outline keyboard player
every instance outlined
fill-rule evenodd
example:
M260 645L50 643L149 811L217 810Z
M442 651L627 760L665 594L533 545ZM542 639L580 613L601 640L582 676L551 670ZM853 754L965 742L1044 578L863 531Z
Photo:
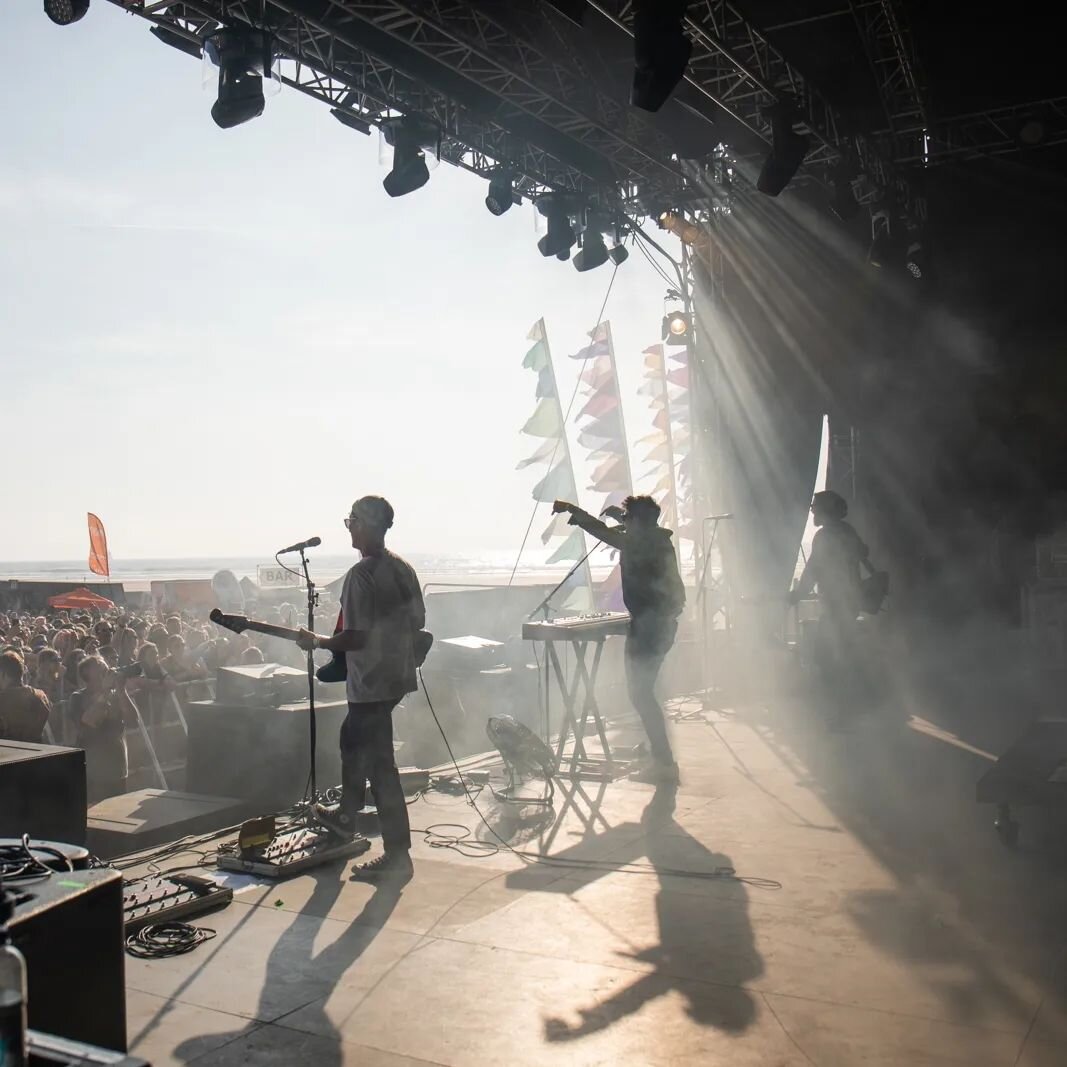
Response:
M656 784L678 784L679 776L668 736L663 710L655 695L655 685L663 660L675 641L678 617L684 606L685 594L670 530L659 526L660 506L649 496L628 496L621 507L610 507L603 513L620 524L611 526L569 502L558 500L553 503L553 513L569 513L569 522L619 551L623 599L631 618L625 649L626 676L630 698L641 719L649 741L651 763L640 778Z

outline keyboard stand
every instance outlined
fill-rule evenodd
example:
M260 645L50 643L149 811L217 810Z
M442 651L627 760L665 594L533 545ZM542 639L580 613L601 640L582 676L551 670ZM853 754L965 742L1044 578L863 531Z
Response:
M566 643L574 647L575 667L572 679L568 680L555 647L557 642L551 639L545 640L546 656L556 678L563 700L563 715L555 753L557 774L576 779L612 781L631 771L630 762L616 760L613 755L595 694L595 686L604 647L605 636L583 640L569 639ZM603 754L599 756L590 756L585 750L585 732L590 719L596 728ZM569 755L565 756L565 748L572 733L575 745ZM586 654L590 645L594 646L591 663L587 666ZM545 699L547 705L548 693L546 689ZM581 709L578 715L579 700Z

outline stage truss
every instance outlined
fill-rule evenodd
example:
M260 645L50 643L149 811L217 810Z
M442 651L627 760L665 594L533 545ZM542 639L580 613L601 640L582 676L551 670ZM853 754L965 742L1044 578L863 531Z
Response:
M900 12L890 0L852 6L877 71L889 129L866 134L848 130L839 112L733 4L719 0L692 0L685 25L695 47L685 80L699 92L708 129L708 154L703 160L678 160L666 135L645 114L603 93L582 69L582 57L567 45L563 14L535 0L484 6L457 0L109 0L170 32L172 41L196 56L204 37L226 21L268 29L277 43L279 76L285 84L323 102L355 124L372 127L403 114L419 114L441 129L441 158L487 179L504 166L514 172L517 193L533 201L550 191L571 193L591 208L638 217L662 207L710 207L709 197L728 197L729 190L713 188L712 154L727 129L749 144L770 144L770 127L762 112L777 96L788 92L798 103L801 126L814 142L798 178L829 185L842 161L864 175L877 200L892 197L900 214L914 226L926 218L921 169L948 159L1018 150L1015 128L1024 117L1037 114L1044 124L1044 144L1067 143L1067 98L1040 101L933 122L922 104L921 77ZM481 94L481 105L461 88L449 93L406 71L373 42L390 42L458 76L456 85ZM590 0L590 5L628 33L634 29L632 0ZM565 136L580 152L559 151L513 131L531 121Z

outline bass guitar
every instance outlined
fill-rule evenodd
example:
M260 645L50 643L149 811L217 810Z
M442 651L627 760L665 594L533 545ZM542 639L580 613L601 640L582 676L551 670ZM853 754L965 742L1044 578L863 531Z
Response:
M238 634L248 631L260 633L285 640L295 642L299 639L300 630L251 620L242 615L224 613L216 608L210 612L209 619L217 625ZM347 677L347 665L345 653L333 652L331 661L316 670L316 677L320 682L329 683L345 681ZM422 666L433 644L433 636L428 630L423 629L413 632L413 648L416 667Z

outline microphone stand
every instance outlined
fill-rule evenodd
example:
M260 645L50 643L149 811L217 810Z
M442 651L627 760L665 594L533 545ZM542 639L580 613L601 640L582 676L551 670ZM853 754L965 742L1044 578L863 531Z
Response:
M570 579L585 562L596 548L603 544L598 539L593 547L578 561L574 565L566 575L549 593L540 604L529 613L528 618L532 619L539 612L544 612L544 622L549 620L549 605L556 594Z
M308 680L310 761L309 785L310 789L310 804L314 804L317 798L316 761L317 743L317 730L315 700L315 668L313 652L310 648L306 654L306 665ZM308 563L304 549L300 548L301 567L307 588L307 628L311 633L315 632L314 622L315 610L318 600L316 588L310 577Z
M537 607L527 615L531 619L540 612L544 612L544 622L549 622L549 605L556 594L570 579L586 561L595 549L601 545L601 541L597 540L593 547L570 569L566 575L548 594ZM549 664L548 646L546 645L544 668L545 675L544 690L546 745L550 734L550 698L551 690Z

